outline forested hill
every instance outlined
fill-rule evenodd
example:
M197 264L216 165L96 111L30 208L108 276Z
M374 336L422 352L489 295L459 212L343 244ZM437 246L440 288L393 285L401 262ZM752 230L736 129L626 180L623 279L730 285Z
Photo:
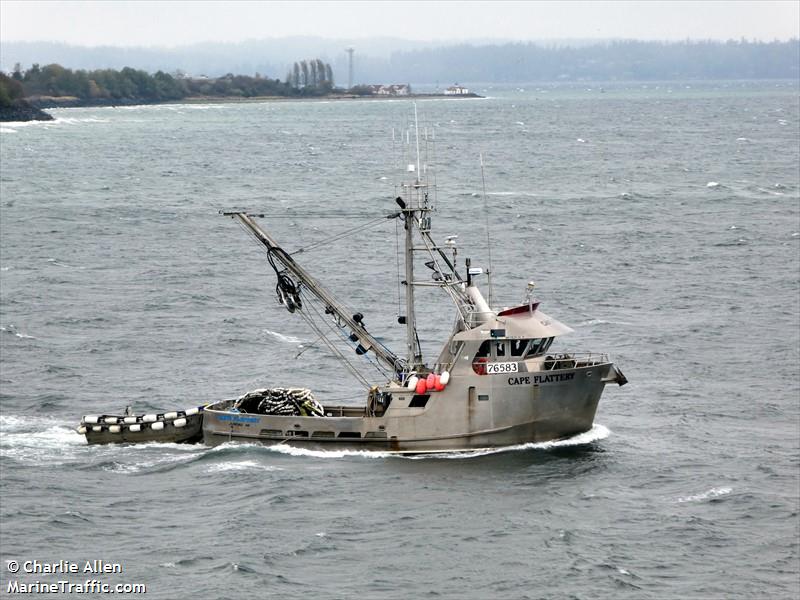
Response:
M445 41L425 43L391 39L331 40L319 38L258 39L234 44L209 43L171 48L101 47L84 47L53 43L0 41L0 69L11 73L15 62L24 65L57 63L71 69L91 70L128 67L153 72L160 70L170 73L178 69L194 75L221 76L227 73L262 73L283 78L298 56L312 54L331 64L334 72L348 73L346 46L355 46L355 83L405 82L418 83L486 82L517 83L532 81L718 79L800 79L800 44L799 40L760 42L743 40L726 42L714 41L657 42L651 41L583 41L527 43L479 43L452 45Z
M635 41L623 41L579 47L544 47L533 44L512 44L475 47L464 45L397 53L391 57L391 68L394 78L401 81L444 81L529 82L533 81L580 80L608 81L619 80L768 79L791 79L800 77L800 40L786 42L754 43L745 41L724 43L714 42L663 43Z

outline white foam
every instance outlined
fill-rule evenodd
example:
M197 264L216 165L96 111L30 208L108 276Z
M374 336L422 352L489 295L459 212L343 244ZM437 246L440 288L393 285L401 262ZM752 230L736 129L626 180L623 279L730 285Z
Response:
M375 458L384 458L392 456L391 452L361 450L316 450L299 447L290 446L285 444L278 444L266 447L271 451L292 456L298 456L320 458L339 458L352 457Z
M600 319L592 319L576 324L575 327L581 327L595 325L607 324L611 324L613 322L609 321Z
M232 471L246 471L250 470L265 471L278 471L283 469L279 467L268 465L264 465L252 460L229 462L211 465L206 470L207 472L214 473Z
M488 192L487 195L490 196L513 196L532 197L536 197L538 194L531 192L503 191L505 192Z
M4 327L0 326L0 331L8 333L11 333L17 337L23 339L38 339L33 336L22 333L18 331L14 325L10 324L8 327Z
M535 450L546 450L557 448L585 445L608 437L611 432L607 427L596 423L590 430L567 439L545 442L520 444L511 446L468 450L439 451L425 452L412 452L407 454L403 452L360 450L325 450L311 449L283 444L276 444L271 446L253 445L270 451L292 456L334 459L350 457L371 458L385 458L396 457L415 460L436 458L440 459L457 459L472 458L508 452ZM229 447L227 443L216 448ZM232 443L241 447L241 443Z
M709 182L706 185L707 188L715 188L720 186L721 185L717 182L713 181Z
M600 424L594 424L592 428L588 431L566 439L545 442L520 444L511 446L495 448L489 448L473 450L409 456L410 459L433 458L455 459L472 458L502 453L532 450L546 450L550 449L584 445L607 438L611 432L608 428Z
M721 487L717 488L713 488L703 493L685 497L678 498L679 503L702 501L707 499L721 496L729 494L732 492L732 488L728 487Z
M151 469L176 464L185 463L194 459L193 455L167 455L151 460L141 460L129 463L123 462L115 462L110 466L104 466L103 470L116 473L132 474ZM118 452L122 453L121 459L127 458L124 453L131 448L136 447L134 444L133 446L110 446L106 449L111 452ZM151 450L154 445L150 445Z
M281 342L286 343L297 344L302 343L303 340L294 336L281 334L282 333L272 331L268 329L264 329L263 332L269 335L275 339Z
M74 429L61 424L57 424L53 419L48 419L32 417L0 416L0 455L28 464L57 464L68 462L74 455L73 450L87 445L85 438Z

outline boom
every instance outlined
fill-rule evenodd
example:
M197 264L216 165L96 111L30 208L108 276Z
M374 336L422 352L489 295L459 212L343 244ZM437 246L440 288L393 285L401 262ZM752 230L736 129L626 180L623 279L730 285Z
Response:
M302 267L264 230L257 224L251 216L243 212L223 212L222 214L236 219L261 243L266 247L271 258L278 261L289 272L300 281L305 288L324 304L326 313L335 315L340 323L347 326L356 338L360 347L356 351L363 354L371 350L379 360L396 374L404 370L404 364L401 359L382 344L367 331L363 323L363 316L359 313L353 314L329 292L324 288ZM292 311L296 309L303 310L300 304L289 298L285 303ZM281 287L281 275L279 272L279 292L282 298Z

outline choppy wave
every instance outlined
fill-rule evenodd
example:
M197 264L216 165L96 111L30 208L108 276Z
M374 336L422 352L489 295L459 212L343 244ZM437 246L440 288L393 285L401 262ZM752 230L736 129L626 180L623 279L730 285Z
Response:
M267 329L264 329L263 332L276 340L280 342L292 344L299 344L303 342L303 340L295 336L287 335Z
M698 502L730 494L732 491L732 487L720 487L718 488L713 488L702 493L679 498L678 503L694 502Z
M36 339L35 336L23 333L17 330L15 326L11 324L7 326L0 326L0 332L12 334L16 337L23 339Z

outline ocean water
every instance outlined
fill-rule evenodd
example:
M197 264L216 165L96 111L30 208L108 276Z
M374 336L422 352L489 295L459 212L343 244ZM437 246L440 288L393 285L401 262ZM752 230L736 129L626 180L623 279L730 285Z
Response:
M410 101L288 102L53 110L55 123L1 124L0 135L0 595L14 582L99 580L108 584L146 584L148 598L761 598L798 598L800 588L800 118L797 82L551 85L479 90L487 99L419 101L420 122L437 140L429 154L438 186L434 236L459 235L459 257L487 267L487 218L497 304L522 301L527 281L533 280L544 311L576 328L558 348L609 352L631 382L605 391L593 430L573 440L464 455L413 458L356 452L318 452L243 444L88 447L74 429L84 413L182 408L272 385L307 385L324 401L360 402L360 387L302 324L275 303L273 274L257 246L219 209L246 208L266 214L265 225L289 250L305 247L392 210L399 153L390 132L408 121ZM395 225L389 221L301 254L302 262L400 352L405 334L398 324ZM453 318L449 301L432 293L420 297L420 335L429 358L444 340ZM57 575L24 573L25 561L118 562L123 573ZM486 197L482 193L480 155L485 163Z

